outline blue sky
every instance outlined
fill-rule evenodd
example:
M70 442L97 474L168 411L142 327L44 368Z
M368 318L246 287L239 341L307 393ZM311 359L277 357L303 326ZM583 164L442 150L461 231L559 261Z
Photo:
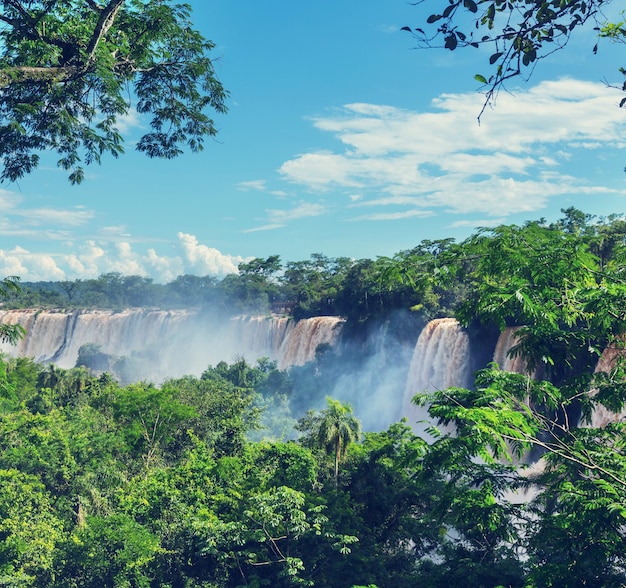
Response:
M591 52L595 41L592 29L581 32L566 49L541 62L528 82L514 82L476 122L484 100L473 74L488 74L488 51L417 50L402 25L418 26L429 9L400 0L323 0L305 3L282 0L262 3L246 0L192 0L195 25L217 45L213 54L219 76L230 93L228 114L217 118L220 134L199 154L186 154L174 161L151 160L133 152L132 141L139 137L144 121L132 116L127 120L127 155L90 168L82 185L72 187L50 157L38 171L16 184L0 184L0 275L20 275L24 281L87 278L111 271L144 275L162 283L184 273L224 276L245 259L279 254L284 261L306 260L311 253L358 258L392 255L425 239L468 237L476 228L539 218L557 219L561 208L573 206L596 215L626 212L626 110L617 108L623 93L607 86L606 80L619 84L620 46L601 42L597 56Z

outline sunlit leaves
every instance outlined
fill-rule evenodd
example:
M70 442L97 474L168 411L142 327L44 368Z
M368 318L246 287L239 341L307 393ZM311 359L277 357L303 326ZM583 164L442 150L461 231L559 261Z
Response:
M611 253L600 259L596 253L595 236L591 234L585 238L553 226L528 223L523 226L504 226L480 232L466 240L457 250L455 265L469 267L464 277L471 285L468 296L457 308L455 315L465 326L477 321L486 324L496 324L501 330L508 326L524 325L518 334L519 342L511 352L526 359L530 370L546 365L554 378L563 378L567 372L579 372L595 365L599 353L614 335L624 330L626 315L622 311L626 294L626 285L607 266Z
M0 577L3 584L15 586L34 586L36 581L49 584L54 576L53 562L57 545L62 539L62 523L52 511L52 499L36 476L25 474L15 469L0 469Z
M49 149L59 155L58 165L68 172L71 183L80 183L85 177L83 166L100 162L105 153L117 157L124 152L120 118L131 113L131 108L150 117L150 130L137 143L137 148L151 157L175 158L186 148L194 152L202 150L205 137L214 135L217 129L207 112L224 112L226 94L214 71L209 55L214 46L191 27L189 7L162 0L111 0L101 5L94 2L40 2L0 2L4 25L0 32L0 157L4 158L0 180L13 181L33 171L39 163L38 152Z

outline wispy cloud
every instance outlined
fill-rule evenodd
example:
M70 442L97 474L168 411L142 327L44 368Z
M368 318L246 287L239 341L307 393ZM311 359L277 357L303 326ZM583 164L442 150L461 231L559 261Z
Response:
M272 189L268 189L267 182L266 180L251 180L237 183L238 188L243 191L260 191L280 198L284 198L288 196L287 192L283 190Z
M285 224L290 221L302 218L319 216L325 213L326 209L323 205L315 203L303 202L293 208L284 210L276 209L267 210L267 215L271 222L278 224Z
M248 190L262 191L266 190L266 186L267 184L266 180L250 180L248 181L239 182L237 185L241 190L250 191Z
M55 208L51 207L39 208L30 208L24 205L24 200L21 195L9 190L0 189L0 235L7 236L29 238L40 240L55 240L72 238L70 229L85 225L95 217L94 211L81 206L66 208Z
M601 169L607 148L622 149L626 135L626 113L617 107L620 95L602 84L565 79L531 86L513 96L501 93L496 108L488 110L479 126L475 118L482 105L482 96L475 94L444 94L435 99L427 111L414 111L381 104L353 103L311 120L315 127L335 141L333 148L313 149L290 158L281 165L277 177L239 182L238 189L256 192L270 203L261 214L256 209L245 233L272 231L297 222L303 229L332 215L333 220L370 223L396 223L452 213L448 228L498 225L515 213L533 214L545 208L552 199L581 195L597 198L626 195L619 183L609 184L601 174L591 175L585 167L591 160ZM235 271L244 258L224 253L184 231L174 239L151 239L135 234L135 229L109 218L107 226L96 226L99 217L87 207L28 207L21 194L0 188L0 232L29 245L0 250L0 275L20 275L25 280L49 280L94 277L109 270L147 275L162 283L185 273L222 276Z
M251 233L256 232L267 231L276 229L281 228L285 225L283 224L279 224L276 223L272 224L267 224L252 228L246 229L243 230L244 233Z
M382 221L395 220L418 217L424 218L425 217L433 216L435 214L430 211L409 210L405 211L392 213L375 213L359 216L349 220L354 221L368 220L372 221Z
M429 211L482 214L505 219L508 214L541 210L554 196L608 190L600 184L564 173L565 163L578 151L601 147L621 148L625 146L626 114L616 107L620 95L603 84L563 79L542 83L514 95L500 94L496 107L484 114L480 125L476 119L484 98L478 94L444 94L435 99L429 112L417 112L384 105L355 103L313 119L314 126L333 135L344 147L337 149L303 153L283 163L279 170L284 179L315 192L342 192L353 201L349 206L390 207L398 209L362 215L356 220L391 220L424 215ZM352 197L356 188L360 197L357 202Z
M26 224L33 225L47 225L52 224L66 226L79 226L84 224L93 219L95 215L93 211L82 209L65 209L67 210L48 208L37 208L35 209L29 209L13 210L11 214L21 217Z
M461 220L453 222L448 225L449 228L466 227L476 228L481 227L495 227L504 223L506 219L502 218L496 218L494 219L466 220Z
M142 117L135 108L130 108L128 112L124 115L117 116L117 126L119 131L124 134L134 129L141 129L148 125L144 123L148 117Z
M289 209L270 209L266 210L266 217L262 225L244 230L243 232L248 233L278 229L283 227L289 222L303 218L320 216L327 212L326 207L318 203L302 202L295 206Z

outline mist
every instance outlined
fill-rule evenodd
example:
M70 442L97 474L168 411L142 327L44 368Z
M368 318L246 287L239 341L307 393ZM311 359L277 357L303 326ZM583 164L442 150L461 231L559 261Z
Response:
M455 386L470 386L472 373L470 342L467 334L454 319L436 319L429 322L407 311L396 311L383 318L355 325L335 316L312 317L299 320L275 315L233 317L220 312L181 310L155 310L136 308L118 312L101 310L0 310L0 322L23 325L27 334L15 347L2 342L0 350L7 355L29 357L40 363L51 363L66 369L85 364L95 373L107 371L123 384L147 380L159 385L165 380L189 375L198 377L208 368L222 362L231 363L243 359L252 366L261 358L268 358L289 375L293 385L289 401L292 418L297 419L310 410L324 409L327 395L351 404L365 431L379 431L405 417L416 432L424 435L426 411L410 402L416 393ZM494 351L492 346L486 353L493 358Z

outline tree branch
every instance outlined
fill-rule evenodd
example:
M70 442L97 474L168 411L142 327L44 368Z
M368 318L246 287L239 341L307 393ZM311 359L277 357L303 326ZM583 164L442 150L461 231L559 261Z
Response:
M87 56L85 62L85 67L88 67L93 60L96 49L103 36L104 37L115 21L117 14L124 3L125 0L111 0L111 2L104 8L100 10L100 16L87 48Z
M27 22L34 24L34 22L31 16L22 5L21 3L14 0L5 0L5 2L19 12L22 18Z
M82 69L73 66L53 67L13 67L0 70L0 89L4 88L12 84L30 82L36 83L45 82L58 82L71 80L81 75Z

